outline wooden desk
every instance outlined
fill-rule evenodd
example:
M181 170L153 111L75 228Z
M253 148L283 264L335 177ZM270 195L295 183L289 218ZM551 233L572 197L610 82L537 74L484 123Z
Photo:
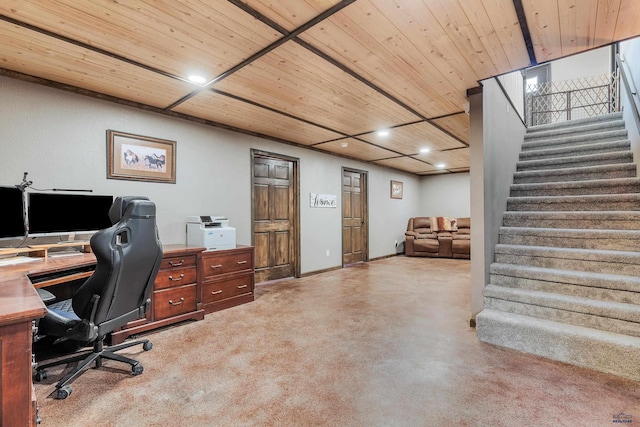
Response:
M47 287L82 279L90 276L95 265L95 256L91 253L80 253L72 256L43 258L32 262L0 267L0 426L36 426L37 408L32 380L32 359L33 321L45 315L46 309L35 288ZM120 342L131 335L188 319L202 320L205 313L252 301L254 297L253 248L240 246L235 249L203 252L204 248L178 245L163 245L163 264L156 280L152 298L152 308L145 318L135 321L112 334L112 341ZM203 296L204 288L208 294Z
M61 258L51 258L9 266L0 266L0 412L0 426L36 426L37 409L32 380L32 360L33 320L40 318L46 313L46 308L26 274L62 271L74 266L95 264L95 257L90 253Z

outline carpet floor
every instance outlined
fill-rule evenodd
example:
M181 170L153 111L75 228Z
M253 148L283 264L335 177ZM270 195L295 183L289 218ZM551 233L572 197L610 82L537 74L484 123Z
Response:
M128 366L109 361L100 369L90 369L72 383L73 393L65 400L55 400L50 396L64 368L51 369L49 378L35 385L43 426L494 426L601 426L640 423L640 383L482 343L470 325L470 264L468 260L413 258L398 256L298 279L288 279L256 286L256 301L207 315L203 321L185 323L144 335L154 343L153 350L145 352L138 346L121 352L139 360L144 367L143 375L133 376Z

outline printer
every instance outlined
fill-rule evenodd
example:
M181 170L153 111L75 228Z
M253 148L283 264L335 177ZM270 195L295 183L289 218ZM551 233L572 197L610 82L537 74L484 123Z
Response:
M220 216L188 216L186 225L187 245L192 246L202 246L209 250L234 249L236 246L236 229L228 226L229 222L228 218Z

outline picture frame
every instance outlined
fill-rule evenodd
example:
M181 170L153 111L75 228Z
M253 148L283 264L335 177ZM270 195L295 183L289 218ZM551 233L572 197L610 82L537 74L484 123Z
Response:
M176 184L176 141L127 133L113 130L107 130L107 179L133 180Z
M393 199L402 199L403 197L403 182L399 181L391 180L390 185L390 197Z

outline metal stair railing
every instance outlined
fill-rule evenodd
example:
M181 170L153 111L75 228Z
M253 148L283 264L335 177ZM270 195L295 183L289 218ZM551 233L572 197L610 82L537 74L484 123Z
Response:
M618 72L613 73L553 82L548 82L527 86L525 95L526 125L531 126L553 123L609 113L620 110L619 79Z

